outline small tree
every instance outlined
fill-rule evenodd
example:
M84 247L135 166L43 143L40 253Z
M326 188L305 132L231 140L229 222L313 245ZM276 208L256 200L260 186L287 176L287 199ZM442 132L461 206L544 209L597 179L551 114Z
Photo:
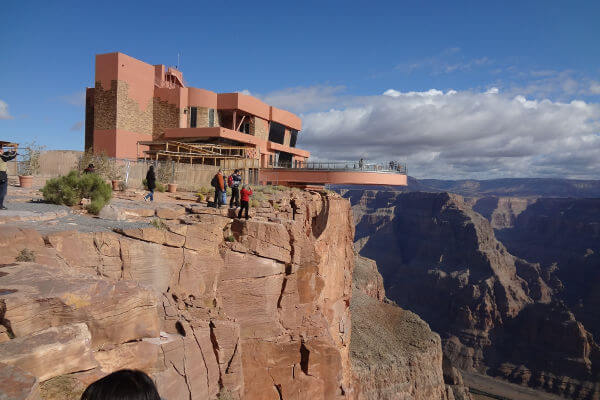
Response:
M89 164L93 164L94 166L95 173L101 176L102 178L112 180L118 180L122 179L122 174L120 169L115 160L110 158L104 153L100 154L96 154L90 149L88 149L80 156L77 165L77 170L82 173Z
M25 152L21 164L21 174L25 176L38 174L40 171L40 158L41 154L45 147L39 145L35 142L30 142L25 149Z

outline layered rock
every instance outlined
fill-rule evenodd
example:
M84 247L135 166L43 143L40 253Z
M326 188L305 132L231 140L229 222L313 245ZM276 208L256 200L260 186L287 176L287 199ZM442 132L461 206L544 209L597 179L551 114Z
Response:
M359 217L356 236L362 246L361 254L376 260L383 276L388 297L421 316L442 336L444 353L455 367L503 376L515 381L581 399L594 398L599 392L594 383L599 379L598 371L597 344L581 324L575 320L557 295L562 285L551 269L516 258L496 239L490 223L456 195L416 193L387 193L367 192L355 203L354 208ZM525 379L518 377L518 370L531 377ZM370 209L378 211L371 216Z
M1 305L0 358L33 374L51 391L56 379L69 377L86 384L109 372L122 368L139 368L153 375L163 398L171 399L214 399L218 395L249 399L333 399L354 398L353 381L349 355L351 325L349 308L354 257L352 246L353 228L349 203L336 195L311 192L279 192L255 210L255 218L249 221L235 221L215 210L195 207L185 214L179 209L163 215L168 220L162 230L150 227L87 233L68 231L42 235L34 230L0 227L0 261L7 263L0 269ZM51 362L35 366L14 356L22 346L29 346L35 354L42 354L42 348L60 352L61 333L77 328L78 335L71 335L81 357L66 370L54 368ZM35 252L38 264L13 262L18 251L26 247ZM43 347L39 337L46 338Z
M355 264L354 287L351 303L352 327L351 349L352 367L357 377L358 387L358 399L372 400L381 399L447 400L454 399L470 399L459 372L455 370L452 377L442 369L442 351L440 337L431 331L428 325L415 314L399 307L386 299L381 276L374 261L358 256ZM451 386L445 386L446 376Z

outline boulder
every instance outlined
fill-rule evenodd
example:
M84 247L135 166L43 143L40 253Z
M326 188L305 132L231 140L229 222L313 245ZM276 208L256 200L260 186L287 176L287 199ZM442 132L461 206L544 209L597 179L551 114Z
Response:
M0 345L0 359L6 364L15 366L35 376L42 381L61 375L79 371L89 370L99 366L91 353L91 335L85 323L79 323L57 327L53 327L25 336L13 339Z
M38 381L35 376L16 367L6 364L0 363L0 399L5 400L41 400Z
M0 287L10 290L3 297L5 308L3 318L17 338L59 325L77 322L85 322L90 328L93 348L123 343L132 340L157 336L159 327L156 297L149 291L130 281L113 282L85 274L77 273L64 268L43 266L31 263L20 263L2 268L3 274L0 278Z

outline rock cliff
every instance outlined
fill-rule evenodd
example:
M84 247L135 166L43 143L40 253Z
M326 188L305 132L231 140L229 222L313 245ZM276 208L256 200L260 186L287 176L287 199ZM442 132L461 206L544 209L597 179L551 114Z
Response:
M467 204L461 196L444 193L390 193L367 191L356 193L349 192L345 195L352 199L357 225L356 239L362 255L375 259L383 276L387 295L401 306L417 313L442 336L444 353L453 366L503 377L519 383L541 388L574 398L593 399L600 395L598 345L557 294L563 285L553 269L516 258L496 239L490 223Z
M0 360L8 366L0 377L4 388L17 378L22 385L17 398L37 398L38 394L77 391L81 386L122 367L143 369L155 378L162 397L173 400L229 398L260 399L350 399L355 397L349 351L351 329L350 302L354 255L352 245L354 231L349 203L335 194L308 192L279 192L255 210L254 218L248 221L233 220L224 213L202 207L178 208L162 214L165 224L158 228L149 225L122 229L117 232L90 232L64 231L45 233L10 225L0 226ZM35 252L35 262L14 262L18 252L26 248Z
M431 331L428 325L415 314L403 309L386 299L381 276L374 261L357 255L355 266L353 293L351 303L352 328L351 345L351 354L352 366L357 378L358 400L400 399L423 400L467 400L471 398L467 389L463 386L460 374L451 367L442 365L442 351L440 337Z

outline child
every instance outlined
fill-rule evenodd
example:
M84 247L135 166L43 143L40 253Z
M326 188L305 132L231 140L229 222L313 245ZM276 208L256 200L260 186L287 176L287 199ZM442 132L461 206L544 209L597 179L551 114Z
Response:
M241 191L241 202L240 209L238 214L238 218L242 218L242 211L245 210L245 218L249 220L249 201L250 197L253 193L251 187L244 185Z

